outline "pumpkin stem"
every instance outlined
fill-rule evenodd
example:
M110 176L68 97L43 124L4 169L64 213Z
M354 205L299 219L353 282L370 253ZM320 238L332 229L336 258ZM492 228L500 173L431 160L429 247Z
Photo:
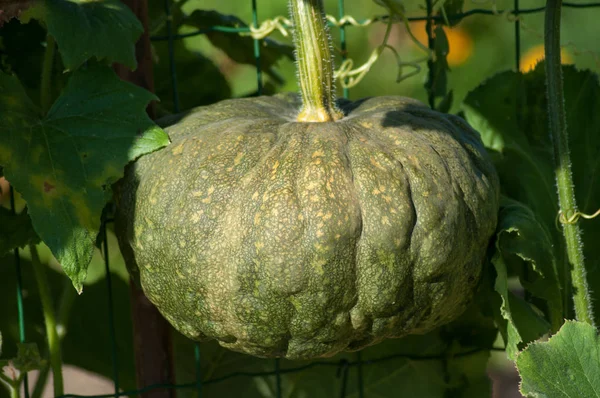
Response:
M303 106L296 120L303 122L321 122L334 121L342 118L343 114L335 105L334 69L331 53L331 40L326 21L322 0L290 0L290 6L294 29L294 39L296 50L296 54L298 77Z

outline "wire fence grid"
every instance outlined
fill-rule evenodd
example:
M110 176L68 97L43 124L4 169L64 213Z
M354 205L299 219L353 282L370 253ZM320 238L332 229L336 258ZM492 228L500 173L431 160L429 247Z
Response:
M400 357L416 361L439 359L439 356L420 356L392 355L372 360L362 360L360 351L354 354L356 359L352 361L343 359L338 362L314 361L306 365L290 368L281 369L279 359L273 359L273 371L249 372L234 372L224 376L202 381L201 372L201 346L196 342L194 350L196 380L192 383L176 384L168 384L162 383L128 391L121 391L119 380L119 363L115 335L114 304L111 274L109 267L109 252L106 225L113 221L103 212L101 234L106 280L107 305L109 314L108 330L111 341L111 359L113 371L112 378L114 393L97 395L66 394L58 398L105 398L136 395L159 389L196 389L198 397L202 397L202 387L238 377L260 377L271 376L275 378L276 398L282 398L282 375L301 371L316 367L337 367L337 374L340 384L340 394L342 398L346 396L349 368L357 367L357 390L359 398L364 398L363 367L373 363L389 361ZM259 26L257 0L250 0L252 10L252 27L214 26L184 34L175 34L171 12L171 0L164 0L167 36L152 36L151 41L168 41L170 74L174 111L181 112L178 90L174 48L174 41L215 31L233 34L247 33L251 32L251 28ZM514 0L512 10L500 10L474 9L461 13L447 16L448 21L454 21L475 15L514 15L514 58L516 69L519 70L521 51L521 25L518 16L543 12L545 7L520 9L519 0ZM16 289L18 312L19 336L21 344L26 342L26 332L23 303L23 285L19 249L15 249L14 254L16 270ZM262 81L260 39L254 38L254 56L256 64L257 94L262 93ZM426 0L426 15L406 18L410 21L427 21L429 26L432 22L444 20L442 16L434 15L433 0ZM343 61L347 58L348 50L346 38L346 28L351 24L343 23L334 27L340 29L340 45ZM600 8L600 3L576 3L564 2L563 7L579 9ZM345 16L345 0L338 0L338 16L340 20ZM431 29L427 27L428 49L433 50L434 40ZM24 398L30 398L28 378L24 376ZM14 194L11 186L10 204L13 215L15 212ZM461 356L474 354L484 349L476 349L460 354ZM349 98L349 88L343 88L343 98ZM373 19L375 21L384 21L388 16L380 16ZM434 100L430 97L430 107Z

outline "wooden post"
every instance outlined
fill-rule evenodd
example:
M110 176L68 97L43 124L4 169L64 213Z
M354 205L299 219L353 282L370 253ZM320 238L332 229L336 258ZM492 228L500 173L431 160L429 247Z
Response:
M171 327L154 306L145 296L141 289L132 281L130 285L130 299L132 312L133 332L133 337L138 388L159 384L175 384L171 335ZM154 93L153 66L148 28L148 7L147 0L122 0L134 13L143 24L144 32L136 44L136 57L138 65L137 69L133 71L122 65L115 65L114 69L122 79L131 82ZM160 388L140 394L141 398L175 398L175 389ZM153 102L148 105L147 111L151 119L155 118Z

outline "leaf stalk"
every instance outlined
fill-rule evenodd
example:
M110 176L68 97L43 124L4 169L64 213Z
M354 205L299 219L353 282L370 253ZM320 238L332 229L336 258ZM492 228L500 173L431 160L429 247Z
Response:
M20 398L19 386L10 386L10 397L13 398Z
M48 343L50 366L52 370L53 374L54 396L62 396L64 393L62 369L62 359L60 341L58 333L53 301L50 293L48 280L46 272L45 265L41 264L38 252L35 245L30 244L29 246L34 273L37 284L42 306Z
M546 5L545 24L545 59L548 113L549 125L553 142L556 182L557 182L560 213L568 217L578 213L571 170L571 165L564 99L560 46L560 24L562 0L548 0ZM571 268L571 280L573 287L573 297L576 319L594 325L592 308L583 255L583 246L580 229L578 224L563 224L563 232L565 240L568 258Z
M57 332L61 343L66 333L66 328L74 301L77 295L75 288L74 290L70 279L65 278L64 285L62 289L62 294L59 300L57 310L56 318ZM30 396L30 398L41 398L45 388L50 368L50 363L46 362L40 371L33 391ZM43 355L46 356L47 352Z
M19 389L20 383L22 380L22 376L18 376L20 377L15 380L12 379L7 376L3 373L2 374L2 369L0 366L0 385L4 385L9 390L10 396L12 398L19 398Z

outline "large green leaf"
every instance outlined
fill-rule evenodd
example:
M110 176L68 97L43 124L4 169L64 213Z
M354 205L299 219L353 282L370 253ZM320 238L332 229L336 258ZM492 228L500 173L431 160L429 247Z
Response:
M586 323L581 322L567 321L556 335L552 336L547 342L537 342L530 345L520 354L517 360L517 367L522 378L521 391L524 395L534 397L571 398L587 398L600 397L600 337L594 327Z
M499 313L497 317L497 322L505 342L507 355L512 360L516 359L522 344L533 341L540 337L549 330L549 324L542 319L532 309L529 304L509 290L507 272L505 263L501 253L497 252L492 259L497 275L496 281L494 287L496 291L501 297L501 303L499 307Z
M518 275L526 290L535 296L544 299L548 304L548 308L553 325L557 330L562 322L562 307L560 287L558 283L557 271L552 249L552 237L528 207L515 200L502 198L496 245L512 273Z
M90 58L105 59L110 63L115 62L123 64L133 69L137 66L135 55L135 43L143 31L142 25L129 8L122 2L118 0L89 1L85 0L53 0L45 1L36 7L31 13L32 17L44 20L48 29L48 33L55 38L66 68L73 70Z
M465 100L463 107L467 121L480 132L485 145L495 153L494 158L504 195L528 205L551 238L561 286L568 288L565 283L569 272L562 233L557 226L558 209L551 144L548 128L543 64L539 64L533 72L522 74L514 72L503 72L488 80L469 94ZM586 213L594 213L600 206L600 187L598 175L600 171L600 99L600 86L596 75L589 71L580 71L571 66L563 66L566 111L576 196L580 210ZM600 238L600 222L596 220L580 221L583 232L584 253L590 286L600 285L600 247L597 243ZM593 301L596 317L600 316L600 291L595 288ZM523 282L524 286L534 295L540 292L530 284ZM573 316L565 313L565 317ZM538 262L536 266L544 265Z
M66 88L45 117L41 117L33 104L25 94L17 79L0 73L0 164L4 166L4 174L27 202L34 228L40 237L50 248L77 289L81 291L87 267L92 255L96 236L100 227L100 214L111 193L110 184L122 176L124 166L131 160L168 144L168 136L148 118L145 112L146 104L155 97L150 93L138 87L120 80L109 67L95 65L87 69L78 70L72 75Z

